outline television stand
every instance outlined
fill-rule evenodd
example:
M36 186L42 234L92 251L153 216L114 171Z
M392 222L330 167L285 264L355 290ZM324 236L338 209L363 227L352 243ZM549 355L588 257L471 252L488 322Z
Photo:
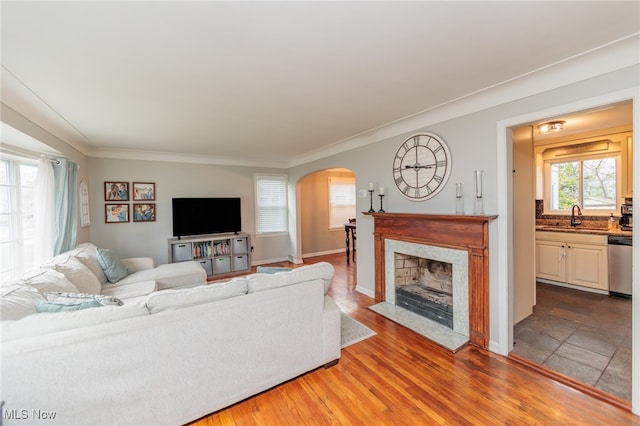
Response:
M169 254L169 262L173 263L185 261L198 261L207 272L208 277L238 272L246 272L251 270L249 235L244 233L236 233L201 235L194 237L180 237L170 238L168 242Z

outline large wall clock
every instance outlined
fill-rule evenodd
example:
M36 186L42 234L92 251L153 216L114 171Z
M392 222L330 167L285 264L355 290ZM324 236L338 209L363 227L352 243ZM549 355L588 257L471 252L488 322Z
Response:
M407 138L400 146L395 154L393 161L393 175L395 184L402 195L411 200L418 201L430 199L442 190L450 174L451 166L451 156L448 146L439 136L431 133L420 133Z

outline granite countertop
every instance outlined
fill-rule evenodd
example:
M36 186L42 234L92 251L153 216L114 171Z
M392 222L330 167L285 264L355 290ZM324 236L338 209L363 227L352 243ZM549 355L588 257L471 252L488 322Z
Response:
M632 231L625 231L618 229L611 231L605 228L594 228L584 227L580 225L573 227L568 226L564 225L557 226L551 225L536 225L536 231L562 232L569 233L577 233L584 234L601 235L632 236Z

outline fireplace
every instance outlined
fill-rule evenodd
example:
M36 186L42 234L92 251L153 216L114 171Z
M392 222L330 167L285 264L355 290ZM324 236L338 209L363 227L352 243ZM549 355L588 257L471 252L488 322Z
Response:
M421 316L426 320L433 321L443 326L449 330L439 330L432 327L422 328L416 331L452 350L469 340L469 304L468 281L468 255L466 251L452 248L436 246L419 242L405 241L395 237L385 239L384 255L385 269L385 293L382 301L394 306L402 308ZM413 280L411 276L398 278L398 258L404 258L409 270L401 270L401 274L412 273L419 279L421 273L417 267L413 269L410 265L416 263L417 265L430 263L439 265L444 269L450 269L450 281L447 289L432 283L432 287L438 287L440 297L449 290L450 295L447 301L450 311L442 321L438 317L439 312L435 311L433 305L429 306L431 311L416 312L417 309L410 309L403 305L402 299L398 294L397 287L403 287ZM418 325L429 325L413 317L410 321L412 327ZM400 319L400 324L404 323L404 319Z
M384 315L383 311L397 311L399 298L395 288L406 286L407 280L402 277L396 282L396 263L397 253L410 260L409 263L420 262L420 258L437 263L439 269L451 269L451 327L438 323L446 330L436 329L435 336L429 338L441 344L440 335L448 329L457 337L453 347L458 347L461 340L484 348L488 347L489 316L488 301L488 223L497 216L434 215L389 213L363 213L374 217L375 269L375 299L381 306L379 310L373 309ZM411 317L410 321L415 323L415 317ZM414 270L416 277L421 273ZM448 344L442 345L453 350Z
M395 264L395 295L396 305L443 325L453 330L453 302L452 263L423 258L396 252L394 256Z

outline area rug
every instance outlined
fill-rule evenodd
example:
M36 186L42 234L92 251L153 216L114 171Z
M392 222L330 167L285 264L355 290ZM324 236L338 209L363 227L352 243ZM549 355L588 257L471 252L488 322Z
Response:
M377 334L375 332L352 318L341 312L341 349L349 346L373 336Z

